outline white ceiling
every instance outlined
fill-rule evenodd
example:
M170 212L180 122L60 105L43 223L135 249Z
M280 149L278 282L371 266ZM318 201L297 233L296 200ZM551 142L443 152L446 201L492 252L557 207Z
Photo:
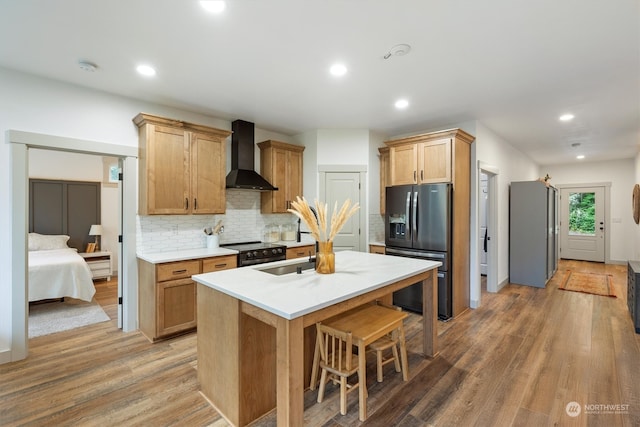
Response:
M292 135L319 128L367 128L391 137L477 119L541 165L574 162L577 152L587 155L585 161L632 158L640 146L640 14L638 0L254 0L228 0L225 13L217 16L204 13L196 0L0 0L0 66L156 103L163 104L231 120L238 118L254 122L258 127ZM142 78L133 69L142 61L156 66L158 73L154 79ZM408 55L382 59L393 45L407 43L413 47ZM340 80L329 75L328 68L335 61L343 61L350 71ZM79 60L91 61L99 66L97 72L84 72L78 66ZM399 112L392 105L400 96L409 99L410 108ZM558 115L570 111L577 117L570 123L558 122Z

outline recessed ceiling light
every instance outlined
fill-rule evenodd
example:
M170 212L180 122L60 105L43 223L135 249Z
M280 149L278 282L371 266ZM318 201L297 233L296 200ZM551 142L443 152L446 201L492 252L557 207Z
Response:
M583 159L586 157L583 155L577 155L576 158L579 159Z
M575 116L572 114L568 113L560 116L559 119L561 121L568 121L572 120Z
M148 65L139 65L136 69L139 74L146 76L153 76L156 74L156 70L152 67Z
M409 103L406 99L399 99L394 104L397 109L404 109L408 107Z
M344 64L336 63L330 67L330 73L335 76L342 76L346 74L347 70L346 66Z
M225 9L226 5L225 1L215 0L201 0L200 5L208 12L216 14L222 13Z

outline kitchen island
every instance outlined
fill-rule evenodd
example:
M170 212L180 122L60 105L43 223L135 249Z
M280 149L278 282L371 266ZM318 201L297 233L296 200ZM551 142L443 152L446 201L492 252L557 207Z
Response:
M318 274L313 270L305 270L300 274L273 275L263 270L279 266L300 263L300 259L266 264L192 276L198 284L198 376L202 393L211 403L232 425L244 426L276 407L278 426L303 426L303 393L308 381L305 371L305 359L310 360L313 340L305 340L305 335L312 336L317 322L377 299L389 301L391 293L421 281L423 288L423 352L428 358L437 355L437 269L439 262L350 251L336 252L336 273L327 275Z

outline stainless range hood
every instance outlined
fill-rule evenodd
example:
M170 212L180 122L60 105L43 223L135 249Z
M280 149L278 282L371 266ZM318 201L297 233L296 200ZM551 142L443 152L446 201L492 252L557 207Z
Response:
M232 124L231 169L226 178L226 188L230 188L263 191L274 191L279 189L271 184L254 170L255 146L254 142L255 136L255 128L254 123L241 120L234 120Z

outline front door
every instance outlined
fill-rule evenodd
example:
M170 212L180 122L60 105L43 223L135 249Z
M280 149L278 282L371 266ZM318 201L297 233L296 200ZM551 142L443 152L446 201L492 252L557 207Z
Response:
M560 254L562 259L570 259L601 262L605 262L605 235L606 231L604 213L604 187L562 188L561 193L561 243Z
M327 224L329 229L331 216L336 202L338 211L346 200L350 199L353 205L360 202L360 209L364 209L360 199L360 174L357 172L327 172L325 175L325 200L327 204ZM351 250L360 251L360 231L361 227L360 220L360 212L356 212L344 225L334 240L334 251L345 250Z

